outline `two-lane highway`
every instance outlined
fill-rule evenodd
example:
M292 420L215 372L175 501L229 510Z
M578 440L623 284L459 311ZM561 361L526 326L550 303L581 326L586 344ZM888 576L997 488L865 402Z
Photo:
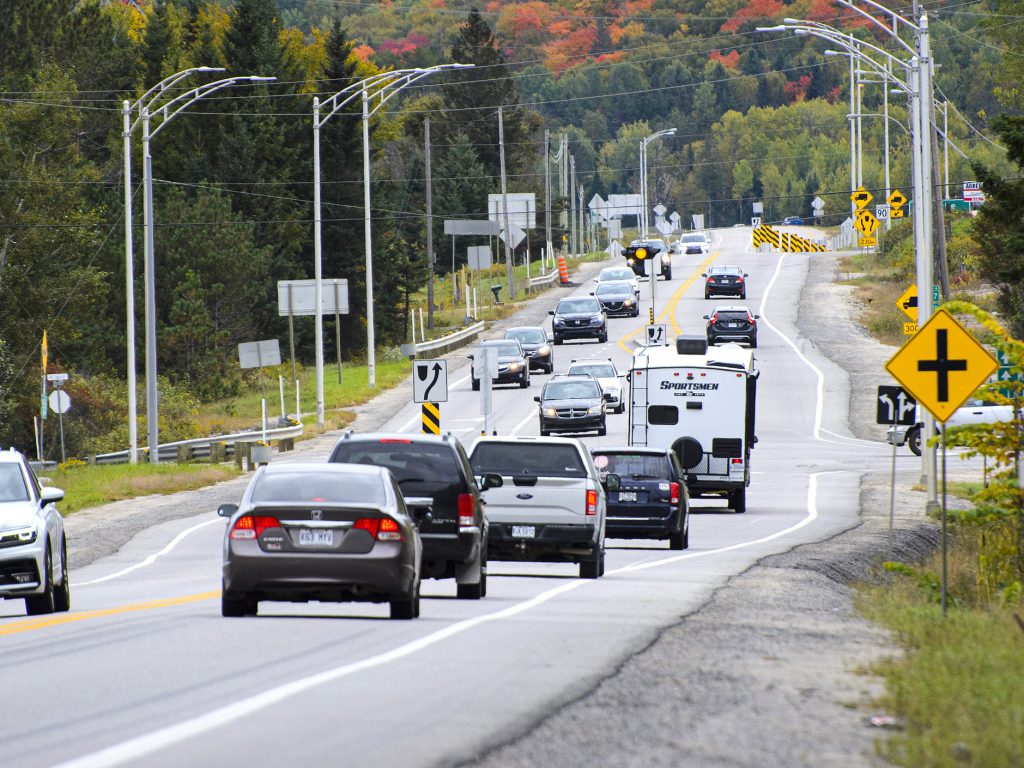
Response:
M671 553L662 542L610 540L604 579L580 581L575 565L490 563L488 597L478 602L455 600L452 582L425 581L421 619L409 622L388 621L386 606L263 603L257 618L223 619L218 598L223 522L210 514L153 526L114 555L73 573L73 610L67 615L26 619L17 603L0 604L0 671L5 681L5 702L0 759L3 766L216 765L278 766L283 764L448 765L509 740L613 670L668 625L705 603L714 589L764 556L834 534L856 523L860 474L887 466L888 446L853 439L847 429L846 377L797 334L795 319L809 256L751 253L749 229L716 231L710 255L673 257L673 282L658 282L656 317L675 333L704 333L703 317L717 304L744 303L760 315L758 440L746 515L735 515L713 502L696 502L688 551ZM640 319L611 319L608 343L580 342L556 346L556 370L565 370L572 358L608 356L624 371L650 306L650 285L644 282ZM498 434L538 435L536 395L547 376L535 373L530 389L496 388L494 398ZM442 426L468 443L480 433L479 394L471 391L466 367L451 371L449 402L442 406ZM704 300L702 273L710 263L739 265L749 274L747 300ZM583 438L592 444L625 444L628 415L608 415L608 436ZM419 408L411 403L392 416L386 430L419 430Z

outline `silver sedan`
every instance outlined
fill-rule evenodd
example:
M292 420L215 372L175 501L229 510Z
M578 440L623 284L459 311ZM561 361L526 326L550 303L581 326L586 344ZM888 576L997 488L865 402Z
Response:
M412 619L419 615L421 540L412 518L408 515L401 492L389 470L374 466L328 463L291 463L258 468L239 504L221 504L217 513L229 519L224 541L222 615L232 617L256 614L260 600L296 602L389 602L392 619Z

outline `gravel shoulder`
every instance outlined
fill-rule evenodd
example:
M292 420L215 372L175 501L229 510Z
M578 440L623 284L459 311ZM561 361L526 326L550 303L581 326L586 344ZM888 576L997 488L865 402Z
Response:
M853 582L868 578L880 559L914 560L933 550L938 539L937 527L923 517L924 494L908 490L918 479L914 468L898 475L891 545L889 530L889 473L864 474L861 484L861 523L834 538L765 559L718 590L706 606L680 619L591 690L541 716L531 731L465 764L483 768L514 768L540 765L718 767L805 766L847 768L889 765L876 754L876 743L887 735L868 724L872 703L883 691L882 681L864 671L875 662L899 653L898 645L883 630L858 616L853 608ZM884 428L874 426L876 384L887 383L882 366L895 350L873 340L857 322L858 307L851 288L835 284L836 254L813 256L800 306L831 308L797 320L803 337L848 374L849 406L849 430L860 439L884 440Z

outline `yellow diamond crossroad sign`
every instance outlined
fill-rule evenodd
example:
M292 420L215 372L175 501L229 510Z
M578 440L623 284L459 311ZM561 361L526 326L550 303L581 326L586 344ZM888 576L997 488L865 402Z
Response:
M944 423L968 397L998 369L998 361L946 310L938 309L885 365L886 370L925 408L940 422Z
M860 186L852 193L850 199L854 202L858 209L864 209L873 199L873 195L866 189L862 186Z
M900 208L907 202L907 198L898 190L893 190L887 199L887 201L891 208Z
M860 232L867 236L871 236L879 227L879 221L869 210L863 209L857 213L854 225Z
M916 323L918 319L918 290L916 284L912 284L895 302L896 306L912 321Z

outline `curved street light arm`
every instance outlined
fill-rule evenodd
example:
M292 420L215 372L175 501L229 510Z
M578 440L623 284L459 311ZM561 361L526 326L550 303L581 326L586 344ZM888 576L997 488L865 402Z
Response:
M268 82L276 80L276 77L249 76L239 76L204 84L182 94L161 106L152 114L151 119L161 118L160 122L150 130L149 137L152 138L177 115L192 104L219 90L239 83L250 82Z
M868 64L880 76L902 87L907 87L905 82L887 70L859 48L866 47L879 54L906 70L911 70L911 64L871 44L829 28L807 27L795 27L789 26L785 29L792 29L796 35L810 35L836 44L843 48L853 57Z
M139 112L137 116L130 126L130 130L134 130L141 120L142 106L150 108L157 98L180 81L196 73L215 72L222 72L226 69L222 67L209 67L203 66L189 68L170 76L148 90L129 107L129 112Z
M378 104L368 111L368 116L373 116L401 89L435 73L442 71L456 69L472 68L476 65L468 64L452 63L414 70L391 82L385 84L370 96L379 98Z
M900 126L904 132L910 135L910 129L894 116L890 115L885 115L881 113L854 113L856 114L846 115L847 118L855 117L866 118L886 118L890 121Z
M322 127L330 118L346 105L352 102L361 95L363 90L373 87L384 81L393 79L403 73L407 73L417 71L416 70L397 70L370 76L354 83L339 91L323 101L320 106L323 111L328 105L333 104L320 120L317 127ZM346 98L339 100L339 96L347 94Z
M880 14L887 16L891 19L891 27L880 22L876 17L860 8L848 0L835 0L841 5L857 13L888 33L894 40L911 53L915 52L913 48L899 37L899 24L901 23L916 33L920 31L921 27L912 21L909 21L892 10L870 0L860 0L858 1L873 8Z
M908 63L878 46L850 35L828 25L803 20L787 19L787 24L772 28L758 28L757 31L779 31L779 28L793 30L795 34L800 34L796 30L803 30L802 34L808 34L822 38L837 41L841 39L848 44L844 46L849 50L849 46L862 47L868 48L907 70L911 67ZM908 49L912 56L916 56L916 51Z

